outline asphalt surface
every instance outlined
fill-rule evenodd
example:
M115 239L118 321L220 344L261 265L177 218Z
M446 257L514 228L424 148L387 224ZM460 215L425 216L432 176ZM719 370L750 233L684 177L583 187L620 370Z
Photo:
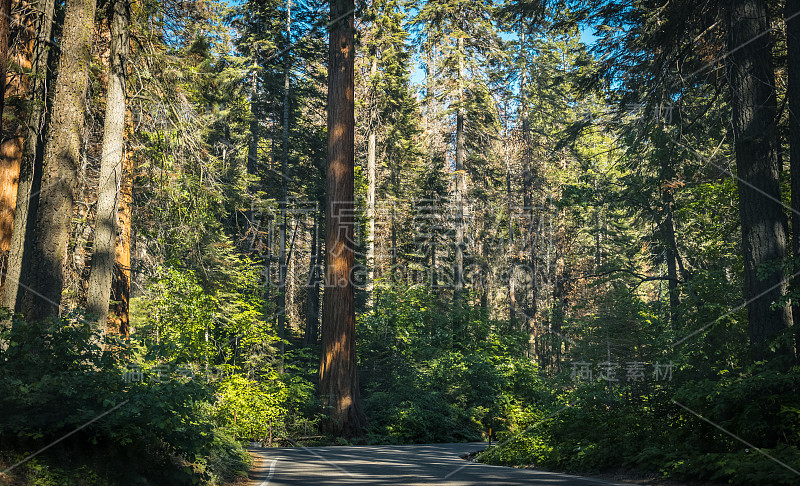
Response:
M544 485L573 486L608 485L619 484L588 478L536 470L491 466L465 461L461 456L484 449L486 443L462 443L454 444L389 446L348 446L281 448L251 448L250 451L258 454L265 459L251 472L252 484L258 486L295 485L379 485L387 484L418 485L424 484L484 486L491 485Z

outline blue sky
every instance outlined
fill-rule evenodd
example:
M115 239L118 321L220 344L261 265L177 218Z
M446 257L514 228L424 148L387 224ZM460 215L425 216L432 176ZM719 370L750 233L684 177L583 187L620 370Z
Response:
M597 36L594 35L594 27L588 26L582 26L581 31L581 41L589 47L597 40ZM424 80L424 72L420 64L415 64L412 70L411 77L412 84L421 84ZM506 40L509 40L505 37L502 37Z

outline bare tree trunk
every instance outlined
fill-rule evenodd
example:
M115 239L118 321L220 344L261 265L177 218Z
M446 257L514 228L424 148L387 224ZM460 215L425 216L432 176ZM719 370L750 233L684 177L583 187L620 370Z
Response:
M294 329L297 321L296 316L297 310L295 306L296 288L296 283L295 279L296 271L295 245L298 229L301 222L296 220L291 241L287 254L287 265L285 289L286 289L286 324L289 329Z
M464 85L463 59L464 53L463 37L458 37L458 104L456 116L456 140L455 179L456 221L455 261L454 272L454 302L460 304L464 286L463 276L464 254L464 209L465 185L464 162L465 149L464 128L464 111L463 107Z
M433 134L434 130L435 88L434 90L435 72L435 50L431 46L427 52L426 89L426 99L427 111L425 121L426 124L425 131L430 134L428 140L429 145L427 149L428 154L428 163L431 170L435 169L436 146ZM430 262L429 267L430 275L429 277L432 287L438 287L438 279L436 253L437 236L433 220L429 219L428 231L430 236ZM432 190L429 196L430 200L427 204L433 206L438 194L434 194ZM428 208L426 216L431 219L435 213L432 210Z
M520 43L520 57L523 61L520 71L519 92L519 116L521 120L522 155L522 184L523 210L528 224L522 248L520 261L528 264L524 270L531 280L524 293L524 312L527 332L532 335L534 354L537 354L538 344L537 332L534 323L538 310L538 276L538 267L536 243L540 234L539 229L540 225L536 225L533 194L535 178L535 173L530 132L530 123L528 117L527 90L527 79L528 69L526 47L526 35L524 29L519 33Z
M515 285L516 281L514 268L515 266L515 260L512 252L514 244L514 237L512 197L511 169L508 150L505 155L507 172L506 177L507 203L508 219L508 251L512 256L509 261L508 275L509 305L509 320L513 326L516 321L516 290Z
M289 135L289 99L290 77L290 59L291 51L287 50L284 54L284 88L283 111L281 176L281 215L278 284L279 288L278 299L278 336L281 340L279 344L279 351L280 357L279 372L283 374L283 358L285 351L285 334L287 307L286 309L286 300L287 283L286 278L287 270L287 232L288 220L287 216L288 202L288 183L289 177L288 173ZM290 41L291 25L291 0L287 0L287 4L285 32L287 45Z
M392 164L390 176L391 180L391 184L392 210L390 219L391 237L390 235L391 247L391 261L392 273L394 273L397 268L398 258L398 242L397 219L397 203L399 191L398 169L396 164Z
M10 241L9 260L6 273L1 305L20 312L21 306L19 289L24 275L29 278L28 269L32 253L34 220L37 212L39 189L41 185L42 166L45 138L45 128L49 122L48 111L44 109L47 102L47 85L52 74L48 69L48 58L51 52L50 46L55 6L55 0L43 0L41 12L33 22L34 49L31 68L33 75L29 78L30 106L23 146L22 164L18 173L18 183L15 201L14 222Z
M319 217L315 213L313 227L311 231L311 244L309 274L309 278L307 294L306 327L305 337L304 341L307 346L316 344L318 337L319 311L319 281L317 275L317 270L319 259L319 238L318 234L319 222Z
M678 286L678 256L674 222L672 207L673 203L672 194L665 191L661 198L665 208L665 219L660 225L662 238L666 248L666 257L668 281L669 299L669 320L674 329L678 319L678 308L680 304L680 298Z
M367 197L368 241L367 253L368 279L367 287L368 297L368 308L372 308L373 304L374 272L375 234L375 202L376 180L376 128L375 106L370 106L367 161L368 187ZM370 81L373 91L375 88L375 77L377 74L377 52L372 52L372 59L370 69ZM375 99L375 95L371 98Z
M64 275L76 184L83 138L82 134L85 118L89 68L91 64L91 47L96 0L67 0L60 51L65 54L60 56L52 119L52 137L48 142L45 154L32 252L37 256L30 262L30 289L26 289L22 308L26 318L33 321L58 315L64 279Z
M128 54L128 39L129 7L128 0L115 0L112 5L113 9L109 63L109 74L105 115L98 194L94 244L87 296L87 311L96 316L96 329L105 334L107 322L116 255L118 204L121 184L123 179L122 164L124 153L124 135L126 108L126 66Z
M780 201L780 172L776 131L776 98L770 36L761 35L768 30L766 2L762 0L731 0L727 17L728 47L727 69L732 95L732 122L735 139L734 146L736 155L745 278L744 298L748 303L749 334L753 360L758 360L785 354L787 350L768 351L769 343L791 324L791 308L786 304L773 309L772 305L783 298L787 287L780 268L760 275L764 265L778 265L786 255L786 221Z
M330 29L328 101L328 160L326 198L326 262L319 391L329 417L324 427L329 433L347 436L359 436L363 434L366 419L362 410L356 364L354 289L351 274L354 264L354 92L354 0L331 0L330 15L333 24Z

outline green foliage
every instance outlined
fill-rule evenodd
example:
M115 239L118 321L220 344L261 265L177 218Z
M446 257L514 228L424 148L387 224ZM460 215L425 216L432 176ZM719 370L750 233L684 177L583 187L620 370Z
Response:
M264 360L264 356L270 349L270 344L278 339L270 332L270 323L263 320L264 302L260 295L260 278L255 265L246 259L231 256L228 260L232 272L230 278L217 280L209 290L190 270L180 270L174 267L159 270L155 280L147 289L145 298L135 298L132 307L132 321L139 326L140 336L160 357L180 363L227 364L254 369L269 365Z
M490 427L502 427L506 409L529 395L530 385L536 381L535 367L520 355L522 335L500 328L500 323L490 321L482 313L468 310L456 315L443 312L445 303L422 286L403 287L396 285L376 288L376 310L359 320L359 340L361 377L365 394L365 408L370 419L370 438L374 442L425 443L447 441L479 440Z
M749 375L691 382L678 386L668 383L658 386L635 387L631 384L609 387L601 383L583 385L549 400L544 400L519 415L519 427L500 433L501 446L490 449L478 457L483 462L508 465L525 464L574 471L596 471L621 468L633 468L645 471L659 471L666 477L729 482L733 484L795 484L797 475L773 459L794 467L799 457L797 423L800 370L796 369L788 374L766 371L756 371ZM681 404L735 435L729 435L676 404ZM757 446L764 454L752 448Z
M215 407L215 418L219 424L231 431L235 437L246 437L262 441L271 435L270 428L278 424L279 419L287 412L283 405L286 398L286 386L278 380L277 372L270 376L261 376L261 383L248 379L244 376L238 375L231 376L222 381L217 391L218 401ZM272 383L264 381L265 379L271 379Z
M54 481L60 484L85 484L85 478L95 475L105 484L133 484L144 481L160 484L215 484L231 478L247 468L249 459L240 446L216 428L212 413L214 388L199 380L163 380L150 375L140 381L129 379L130 360L137 349L123 342L111 339L108 352L102 352L90 343L97 342L88 324L76 317L39 324L15 319L10 330L4 331L1 339L9 346L0 352L0 406L4 411L0 425L0 434L3 438L2 448L17 451L15 458L26 455L68 433L75 432L64 441L37 457L37 462L22 466L15 474L30 477L32 481ZM87 473L80 479L73 473L83 467Z
M141 366L159 362L206 371L215 371L219 381L214 382L216 397L210 412L216 424L237 439L264 441L269 437L293 435L301 429L300 435L311 435L309 427L313 430L315 397L313 386L306 377L311 374L305 364L314 359L306 350L289 351L284 357L286 374L277 374L273 345L277 340L274 320L264 320L263 312L266 307L260 295L260 277L255 266L245 259L232 259L231 265L237 271L227 284L223 279L210 289L205 288L190 270L180 271L173 267L162 270L161 275L147 290L148 299L137 299L133 314L134 321L142 324L136 336L142 342L137 354Z

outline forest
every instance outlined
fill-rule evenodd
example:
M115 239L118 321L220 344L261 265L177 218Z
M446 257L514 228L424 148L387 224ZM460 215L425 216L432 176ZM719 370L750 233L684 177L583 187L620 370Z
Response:
M495 442L474 458L479 463L581 473L620 472L694 484L791 485L800 477L800 0L113 0L0 0L0 485L231 485L254 467L246 447Z

